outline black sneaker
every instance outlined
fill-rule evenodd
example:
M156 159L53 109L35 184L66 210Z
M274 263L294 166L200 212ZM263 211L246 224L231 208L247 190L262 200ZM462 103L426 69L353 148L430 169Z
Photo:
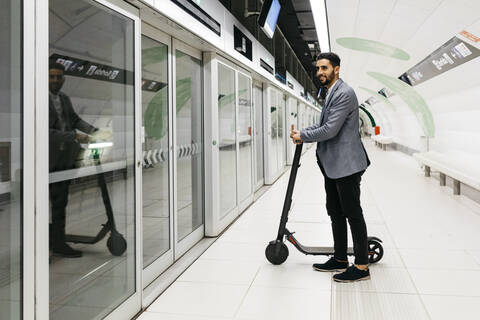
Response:
M313 269L317 271L327 272L336 271L344 271L346 270L348 266L348 262L341 262L337 260L333 257L331 257L326 263L320 264L313 264Z
M369 280L370 278L370 274L369 269L365 270L361 270L356 267L353 265L349 267L348 267L346 271L338 274L333 275L333 280L337 282L347 283L365 280Z
M76 250L72 248L67 244L66 243L62 243L62 244L54 246L52 249L52 252L53 256L56 256L68 258L75 258L82 257L82 252L78 250Z

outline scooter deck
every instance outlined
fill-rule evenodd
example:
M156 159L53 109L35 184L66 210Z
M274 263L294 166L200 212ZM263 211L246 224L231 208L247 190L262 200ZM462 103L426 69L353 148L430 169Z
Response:
M92 236L78 235L67 235L65 236L66 242L76 243L80 243L91 244L95 243L96 237Z
M304 246L296 242L296 244L294 244L299 250L305 254L310 255L333 255L334 253L334 248L332 247L322 247ZM347 247L347 254L349 255L353 255L353 248L349 247L348 249Z

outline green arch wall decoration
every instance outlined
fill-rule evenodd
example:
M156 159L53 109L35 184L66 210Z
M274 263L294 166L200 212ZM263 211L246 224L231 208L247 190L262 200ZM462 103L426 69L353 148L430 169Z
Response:
M168 123L168 110L166 110L165 105L168 101L168 86L165 86L151 99L146 108L144 118L145 132L147 137L153 137L156 139L162 139L167 133ZM180 79L176 81L176 90L177 94L176 113L178 114L191 97L190 87L191 85L191 78L186 78L184 79Z
M142 67L146 66L164 61L168 56L168 51L166 45L165 47L161 46L163 47L155 47L144 49L142 49Z
M368 75L381 83L400 96L400 97L412 111L423 129L425 136L430 137L434 137L435 131L435 126L433 116L426 102L421 95L418 94L414 88L402 81L388 75L376 72L367 72Z
M373 90L363 87L359 87L359 89L360 89L370 94L371 94L377 99L383 102L388 106L394 111L396 112L396 106L385 97L377 92Z
M229 104L235 101L236 95L235 97L235 93L231 93L233 94L225 95L219 95L218 100L219 103L218 106L219 109L223 108L224 106ZM240 95L244 94L249 89L241 89L243 90L239 90L238 93Z
M353 37L346 37L342 38L337 38L336 42L343 47L354 50L359 51L371 53L384 56L406 61L410 60L410 56L407 52L403 50L381 42L365 39Z
M168 126L168 111L165 104L168 104L168 86L165 86L151 99L146 108L144 116L144 121L145 131L146 137L152 137L158 140L162 139L166 135Z
M373 117L368 110L365 110L367 109L361 106L359 106L360 110L361 110L367 115L370 120L372 127L375 127L376 125L376 123Z

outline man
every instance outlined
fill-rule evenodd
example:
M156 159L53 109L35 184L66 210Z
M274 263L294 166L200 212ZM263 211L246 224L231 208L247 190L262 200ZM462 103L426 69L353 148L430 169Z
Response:
M65 94L60 91L65 81L64 73L65 69L63 65L52 61L49 66L49 172L66 170L74 168L76 160L81 150L80 143L88 143L91 139L89 135L98 130L80 118L74 110L70 98ZM52 223L50 227L50 243L53 255L73 258L82 256L82 252L71 248L65 241L66 208L68 203L69 180L66 180L50 184L50 198L52 210ZM85 133L77 133L77 129Z
M354 90L339 78L340 64L340 59L335 53L321 53L316 60L317 76L327 91L320 122L301 131L293 130L290 136L294 143L311 142L317 142L316 156L318 164L324 176L326 196L326 208L331 221L334 243L334 255L325 263L312 265L316 271L344 271L333 276L334 280L340 282L349 282L370 279L368 264L367 230L360 203L360 183L362 175L370 163L359 134L359 116L358 103ZM355 263L349 267L347 256L347 219L350 226L354 245Z

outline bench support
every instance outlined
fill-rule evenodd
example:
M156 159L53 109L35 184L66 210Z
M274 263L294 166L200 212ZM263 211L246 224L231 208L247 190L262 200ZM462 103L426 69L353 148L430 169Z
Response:
M424 168L425 172L425 177L430 177L431 173L431 171L430 167L425 165L425 170Z
M454 179L453 182L453 194L456 195L460 195L460 181Z
M387 145L386 144L382 144L382 148L385 152L386 150Z
M442 173L440 173L440 186L445 186L446 184L446 175Z

